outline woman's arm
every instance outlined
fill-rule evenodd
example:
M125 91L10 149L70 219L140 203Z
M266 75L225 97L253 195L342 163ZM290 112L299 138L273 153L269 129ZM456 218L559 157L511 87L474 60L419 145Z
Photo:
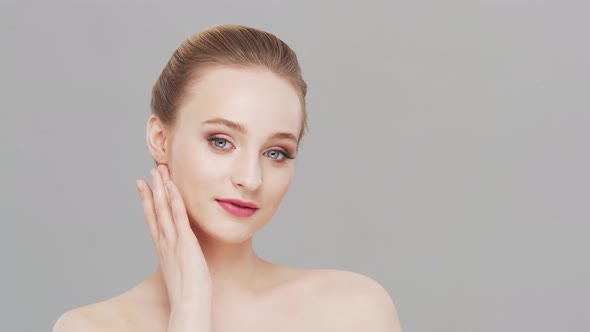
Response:
M211 304L209 303L200 304L196 303L194 304L178 307L171 311L167 332L198 332L203 331L208 332L212 331L211 324L211 310L210 312Z

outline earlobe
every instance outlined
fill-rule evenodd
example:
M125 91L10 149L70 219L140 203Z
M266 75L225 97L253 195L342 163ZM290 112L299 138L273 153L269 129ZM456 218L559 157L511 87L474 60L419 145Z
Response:
M162 123L155 115L151 115L148 120L146 128L146 140L150 153L157 164L166 164L166 137L164 129Z

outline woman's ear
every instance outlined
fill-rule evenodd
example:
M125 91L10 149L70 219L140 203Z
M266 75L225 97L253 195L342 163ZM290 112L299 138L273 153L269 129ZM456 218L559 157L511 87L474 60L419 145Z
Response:
M167 143L169 138L167 136L168 132L166 131L165 127L160 119L154 115L151 115L147 121L146 132L146 139L149 151L152 157L157 164L168 164L167 157Z

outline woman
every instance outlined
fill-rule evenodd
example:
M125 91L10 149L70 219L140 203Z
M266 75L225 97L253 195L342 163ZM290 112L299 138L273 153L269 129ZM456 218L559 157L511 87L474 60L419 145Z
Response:
M170 332L221 331L401 331L394 305L388 293L371 278L351 272L334 270L301 270L278 265L261 259L252 249L252 236L269 222L290 186L299 145L306 128L305 94L307 89L295 53L284 43L272 34L244 26L223 25L210 28L186 39L174 53L155 84L152 93L152 113L147 122L147 145L158 168L151 171L153 189L144 179L136 181L147 224L158 254L159 264L155 272L137 286L113 298L66 312L55 323L54 332L81 331L166 331Z

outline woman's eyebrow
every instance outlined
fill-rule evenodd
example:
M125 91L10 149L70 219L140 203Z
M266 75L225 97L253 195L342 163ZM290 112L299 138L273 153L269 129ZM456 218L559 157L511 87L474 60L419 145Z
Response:
M239 123L226 119L217 117L203 121L202 124L220 124L237 131L244 135L248 133L245 126ZM272 135L269 139L286 139L291 140L296 143L299 142L294 134L286 132L277 132Z
M283 132L278 132L269 137L272 139L287 139L293 141L296 145L298 142L298 141L294 134Z
M222 118L211 118L213 119L206 120L201 123L204 124L219 124L224 125L243 134L247 133L246 127L236 122L232 121Z

